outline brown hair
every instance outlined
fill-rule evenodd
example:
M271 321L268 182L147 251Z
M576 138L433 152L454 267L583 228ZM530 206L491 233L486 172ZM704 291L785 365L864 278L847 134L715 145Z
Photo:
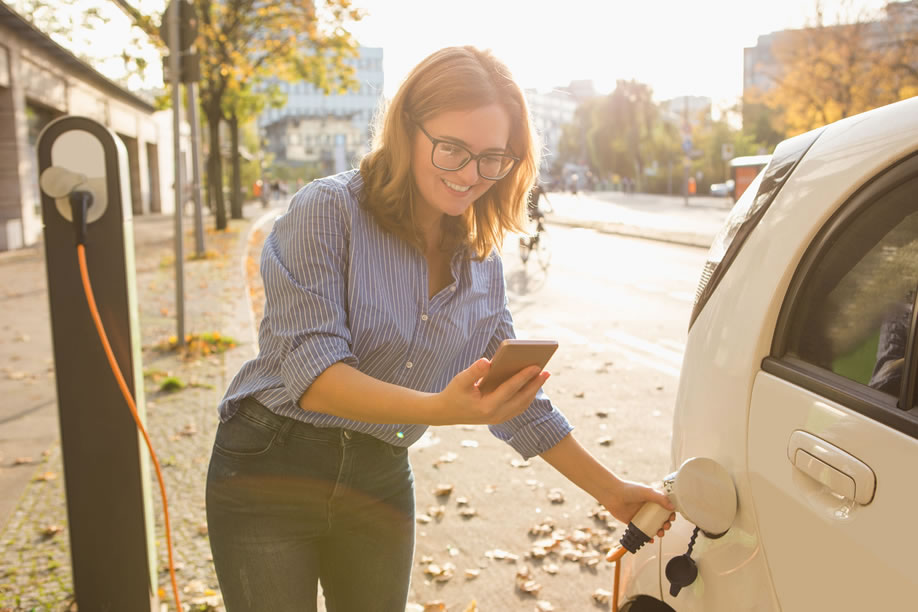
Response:
M378 114L372 149L361 161L360 169L364 182L362 202L382 228L423 249L423 239L415 223L415 210L419 197L411 172L412 145L417 125L445 111L469 110L496 103L505 109L511 120L509 149L520 160L506 177L500 180L461 215L444 218L443 247L466 245L478 259L486 257L495 246L499 250L507 231L520 231L529 192L537 180L539 151L524 95L505 65L488 51L469 46L443 48L425 58L410 72L385 110Z

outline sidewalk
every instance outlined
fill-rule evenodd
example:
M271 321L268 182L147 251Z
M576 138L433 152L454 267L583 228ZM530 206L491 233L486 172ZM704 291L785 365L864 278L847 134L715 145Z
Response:
M643 194L625 194L618 192L582 192L576 195L557 192L548 194L548 199L554 211L546 216L549 223L588 228L603 232L650 239L703 248L709 247L732 207L732 202L725 198L705 196L693 196L686 205L683 196L674 196Z
M255 351L253 304L260 300L256 263L262 239L280 208L264 209L258 203L246 206L243 220L231 221L227 233L206 232L206 259L188 260L195 248L190 217L184 220L185 333L208 333L235 340L236 346L224 352L196 352L185 357L156 347L176 332L172 216L143 216L134 218L137 282L148 428L165 473L178 575L184 603L196 610L223 610L210 556L204 508L204 481L216 424L215 407L232 376ZM0 302L13 316L5 319L0 332L0 391L6 399L0 411L0 610L65 610L73 595L48 310L43 246L0 255ZM593 193L577 195L553 193L548 196L554 210L548 222L704 247L709 245L729 210L719 199L699 198L688 207L677 197ZM160 495L154 482L153 499L161 602L171 602ZM168 375L176 377L185 387L171 394L159 388ZM205 218L205 227L212 228L213 218Z

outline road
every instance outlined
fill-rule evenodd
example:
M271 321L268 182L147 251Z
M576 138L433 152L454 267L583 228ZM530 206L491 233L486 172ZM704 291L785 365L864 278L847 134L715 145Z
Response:
M523 268L514 241L508 241L504 257L510 302L519 338L556 338L561 345L547 368L553 375L544 388L574 425L577 438L608 466L625 478L656 483L669 471L670 426L688 318L706 252L702 249L602 234L591 230L549 226L552 242L552 263L545 275L533 259ZM612 567L603 560L592 568L554 554L540 560L526 557L535 539L528 531L549 517L570 536L580 527L598 543L603 525L588 516L597 508L595 502L538 458L521 467L518 456L481 427L434 428L411 452L416 478L418 513L430 510L431 522L419 525L411 601L418 604L442 601L450 611L464 610L473 599L481 611L532 611L537 600L549 601L555 610L594 610L591 595L598 588L612 590ZM539 588L537 596L526 594L515 587L518 567L527 566ZM453 485L452 494L438 497L433 490L440 484ZM548 492L559 488L565 502L552 503ZM458 511L471 506L477 513L464 519ZM447 564L454 564L453 576L445 581ZM476 578L465 577L466 569L479 570ZM519 557L507 559L500 550Z

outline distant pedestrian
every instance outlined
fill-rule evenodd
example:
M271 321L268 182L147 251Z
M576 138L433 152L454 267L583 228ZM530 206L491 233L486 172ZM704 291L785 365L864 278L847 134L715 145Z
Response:
M524 369L487 394L478 387L500 342L515 335L498 250L507 232L519 230L540 163L524 95L503 64L489 53L470 47L451 47L435 52L413 69L391 101L372 149L357 169L318 180L299 191L265 240L261 267L266 297L257 357L243 365L224 395L207 481L207 517L214 563L227 612L316 610L317 584L320 580L329 611L405 612L414 547L415 501L407 449L430 425L483 424L525 458L538 455L603 504L619 520L627 523L647 500L672 507L663 494L647 486L621 479L591 456L571 434L572 426L540 389L549 376L535 367Z

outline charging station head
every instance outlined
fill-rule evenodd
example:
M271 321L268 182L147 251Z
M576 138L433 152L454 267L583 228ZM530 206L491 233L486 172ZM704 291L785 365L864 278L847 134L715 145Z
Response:
M663 486L668 497L679 512L690 522L696 525L709 537L718 537L727 532L732 525L737 511L737 499L736 488L727 470L714 460L703 457L695 457L685 461L678 470L664 479Z
M72 193L83 190L92 196L85 223L92 223L101 218L107 208L109 197L106 181L107 169L105 148L98 136L84 129L70 129L55 136L48 147L50 155L50 163L40 173L39 184L43 193L53 200L58 213L68 221L73 222L73 216L69 198ZM44 129L41 137L57 123L67 121L79 124L91 121L85 118L71 117L57 119Z

